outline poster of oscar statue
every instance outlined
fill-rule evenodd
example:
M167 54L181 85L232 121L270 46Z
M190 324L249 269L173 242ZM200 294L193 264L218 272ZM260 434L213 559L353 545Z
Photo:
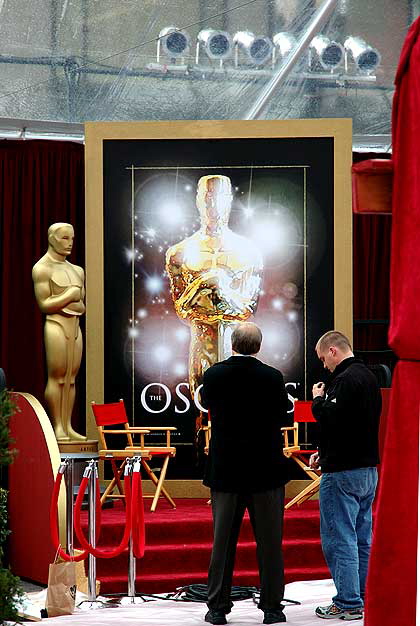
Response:
M176 425L173 441L177 448L177 467L185 467L180 473L193 478L197 423L206 416L206 407L201 404L200 390L203 373L209 366L230 356L230 335L237 321L255 321L263 332L263 343L258 358L282 371L289 395L289 411L292 419L294 398L309 399L312 383L320 377L320 367L314 349L318 336L334 326L334 305L337 295L334 240L336 221L334 210L335 152L334 136L283 137L169 138L160 135L155 138L103 139L103 306L104 402L124 398L131 425Z

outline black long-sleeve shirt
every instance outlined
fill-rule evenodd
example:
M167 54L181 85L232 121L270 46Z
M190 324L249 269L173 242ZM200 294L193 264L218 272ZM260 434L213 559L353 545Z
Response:
M324 397L317 396L313 401L312 411L315 418L320 425L320 443L319 447L320 465L323 472L334 472L365 467L373 467L379 463L379 451L378 440L379 422L382 404L380 390L375 376L364 364L353 357L350 357L341 362L334 371L333 375L326 388Z

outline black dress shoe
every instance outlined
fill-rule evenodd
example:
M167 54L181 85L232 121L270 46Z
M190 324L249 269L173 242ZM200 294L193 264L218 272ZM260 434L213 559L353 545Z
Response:
M280 610L265 610L264 612L264 616L263 623L266 624L273 624L277 623L286 622L286 617L284 613L283 614L283 610L279 609Z
M215 625L222 625L227 624L226 615L225 617L225 612L220 610L209 609L205 616L205 621Z

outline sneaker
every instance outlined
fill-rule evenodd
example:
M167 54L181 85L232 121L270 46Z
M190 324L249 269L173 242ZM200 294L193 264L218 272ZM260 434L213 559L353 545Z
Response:
M339 607L333 603L324 607L317 607L315 610L315 614L319 617L325 619L333 619L352 620L363 619L363 612L362 608L352 609L343 609Z
M212 609L209 609L205 616L205 621L211 624L218 625L222 625L227 624L226 616L224 611Z
M264 616L263 623L266 624L273 624L277 623L286 622L286 617L282 610L281 609L278 609L274 610L265 610L264 612Z

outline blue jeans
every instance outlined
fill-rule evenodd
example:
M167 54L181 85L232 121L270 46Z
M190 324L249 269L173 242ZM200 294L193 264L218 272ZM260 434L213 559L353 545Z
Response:
M377 471L375 467L370 467L323 474L320 487L320 513L322 549L338 593L332 600L339 608L346 609L363 608L364 598L372 531L372 505L377 483Z

